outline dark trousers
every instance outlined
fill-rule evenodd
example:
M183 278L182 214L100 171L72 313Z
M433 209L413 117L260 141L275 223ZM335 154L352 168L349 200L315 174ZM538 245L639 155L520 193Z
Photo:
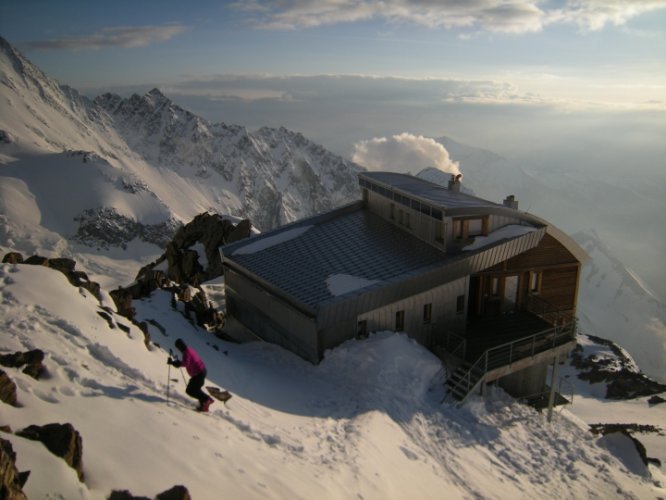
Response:
M200 402L200 405L202 405L210 398L207 394L202 391L202 389L207 373L206 369L204 371L197 375L191 378L188 384L186 389L186 393L190 396L196 399Z

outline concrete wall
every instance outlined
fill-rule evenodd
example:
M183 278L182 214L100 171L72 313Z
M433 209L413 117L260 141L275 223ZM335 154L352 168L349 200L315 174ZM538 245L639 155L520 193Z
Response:
M545 390L545 388L549 363L546 362L529 367L506 376L499 379L498 384L508 393L515 397L521 397L535 395Z

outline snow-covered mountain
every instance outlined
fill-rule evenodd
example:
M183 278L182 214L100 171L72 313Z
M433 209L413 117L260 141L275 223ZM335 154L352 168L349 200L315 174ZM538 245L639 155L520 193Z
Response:
M615 341L628 350L637 361L643 372L666 383L666 374L664 370L666 363L666 305L657 299L641 282L639 278L620 262L593 231L583 233L576 233L574 237L592 259L583 270L579 295L580 306L579 311L580 328L587 333Z
M153 341L147 350L141 329L111 311L112 304L103 289L100 302L87 290L72 286L60 272L43 266L3 263L0 267L1 327L3 334L0 354L42 349L47 376L35 380L20 367L1 367L16 386L17 407L0 402L0 424L11 427L0 432L0 438L11 443L18 471L31 471L23 490L31 498L106 499L114 489L152 498L175 485L185 485L194 499L233 498L405 499L476 498L663 498L666 479L656 463L645 464L628 437L615 433L601 437L590 432L587 424L605 422L642 424L655 430L649 435L659 440L666 414L665 403L647 407L646 397L628 402L601 401L592 397L592 389L600 385L575 382L581 387L571 409L585 412L585 422L568 409L559 410L549 425L541 414L491 387L486 397L474 396L461 409L450 403L440 404L444 392L440 360L404 335L383 331L363 340L352 340L329 352L317 367L274 345L265 343L231 344L191 324L171 303L171 295L163 290L135 303L138 319L146 322ZM196 349L208 366L208 384L231 390L233 397L226 405L215 402L209 415L192 412L193 401L186 396L182 373L166 364L169 350L177 337ZM82 480L41 443L18 435L29 425L43 426L52 423L70 423L82 438ZM663 438L647 447L647 457L664 457ZM600 355L589 341L585 353Z
M0 39L0 188L1 245L28 252L62 250L75 241L91 247L123 247L133 242L161 243L178 224L192 219L195 215L208 211L249 219L262 231L358 199L357 165L331 153L297 133L286 130L263 128L253 133L240 126L211 124L174 104L158 90L126 99L109 93L91 100L42 73L5 40Z

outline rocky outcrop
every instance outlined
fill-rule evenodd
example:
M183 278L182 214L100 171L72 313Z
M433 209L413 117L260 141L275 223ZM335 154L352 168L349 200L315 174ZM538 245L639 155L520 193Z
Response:
M187 488L181 485L177 485L159 494L154 498L157 500L191 500L191 497ZM108 500L151 500L147 497L139 496L135 496L126 490L114 490L108 498Z
M24 260L22 255L17 252L9 252L3 258L3 263L39 265L51 268L59 271L65 275L70 283L74 286L86 289L92 293L96 298L100 299L100 285L96 282L90 281L86 273L82 271L75 271L76 263L74 260L67 258L47 258L42 256L36 255L31 256Z
M73 219L79 224L74 239L79 242L91 246L107 249L114 246L126 249L129 242L137 239L163 247L181 224L173 218L164 222L156 224L143 224L134 219L120 214L115 208L102 207L94 209L90 208L84 210ZM125 185L124 190L135 189L129 185Z
M219 214L203 213L198 215L188 224L180 228L166 248L163 258L168 262L167 277L176 283L196 285L204 281L220 276L222 272L222 264L219 252L219 247L227 243L248 237L251 233L251 223L247 220L243 220L236 225ZM200 255L196 250L191 248L197 244L202 244L204 255Z
M594 336L588 335L589 339L598 344L608 347L613 354L613 358L600 359L594 356L585 357L583 348L578 344L571 354L571 365L578 369L578 378L593 383L605 383L607 387L606 392L606 399L622 400L655 395L666 391L666 384L662 384L651 379L641 372L636 370L633 360L627 358L623 350L614 342Z
M219 214L201 213L185 226L181 227L167 246L164 254L154 262L140 269L134 282L129 286L119 288L110 292L119 313L133 320L135 313L131 300L147 297L155 289L168 289L183 302L186 316L194 315L194 320L200 327L205 325L213 329L222 326L223 320L220 313L213 308L199 284L223 274L219 246L251 236L252 225L247 219L235 224ZM196 287L193 293L190 286Z
M9 252L3 257L2 262L3 263L18 264L23 263L23 257L20 253L16 252Z
M53 423L42 426L32 425L16 432L16 435L29 439L42 442L50 452L61 458L71 467L76 471L80 481L84 479L82 455L82 439L78 431L69 423L62 424L56 423Z
M18 368L25 366L22 372L36 379L43 378L47 372L46 368L43 363L44 359L44 352L39 349L34 349L34 350L23 352L16 352L12 354L8 354L0 355L0 365L7 367Z
M187 488L181 485L176 485L170 489L165 491L161 493L156 496L156 500L191 500L191 497Z
M15 465L16 459L16 454L13 450L11 442L7 440L0 438L0 498L4 500L26 500L27 498L22 489L29 473L19 473Z
M17 404L17 394L16 385L6 372L0 369L0 401L15 407Z

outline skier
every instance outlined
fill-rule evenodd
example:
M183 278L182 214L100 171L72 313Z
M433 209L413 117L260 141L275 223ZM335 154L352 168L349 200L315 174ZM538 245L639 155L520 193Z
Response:
M184 366L191 378L186 389L186 393L199 401L198 411L207 412L214 400L201 390L202 389L207 373L205 365L193 348L187 346L182 339L177 339L174 346L182 352L182 360L169 358L167 363L176 367Z

